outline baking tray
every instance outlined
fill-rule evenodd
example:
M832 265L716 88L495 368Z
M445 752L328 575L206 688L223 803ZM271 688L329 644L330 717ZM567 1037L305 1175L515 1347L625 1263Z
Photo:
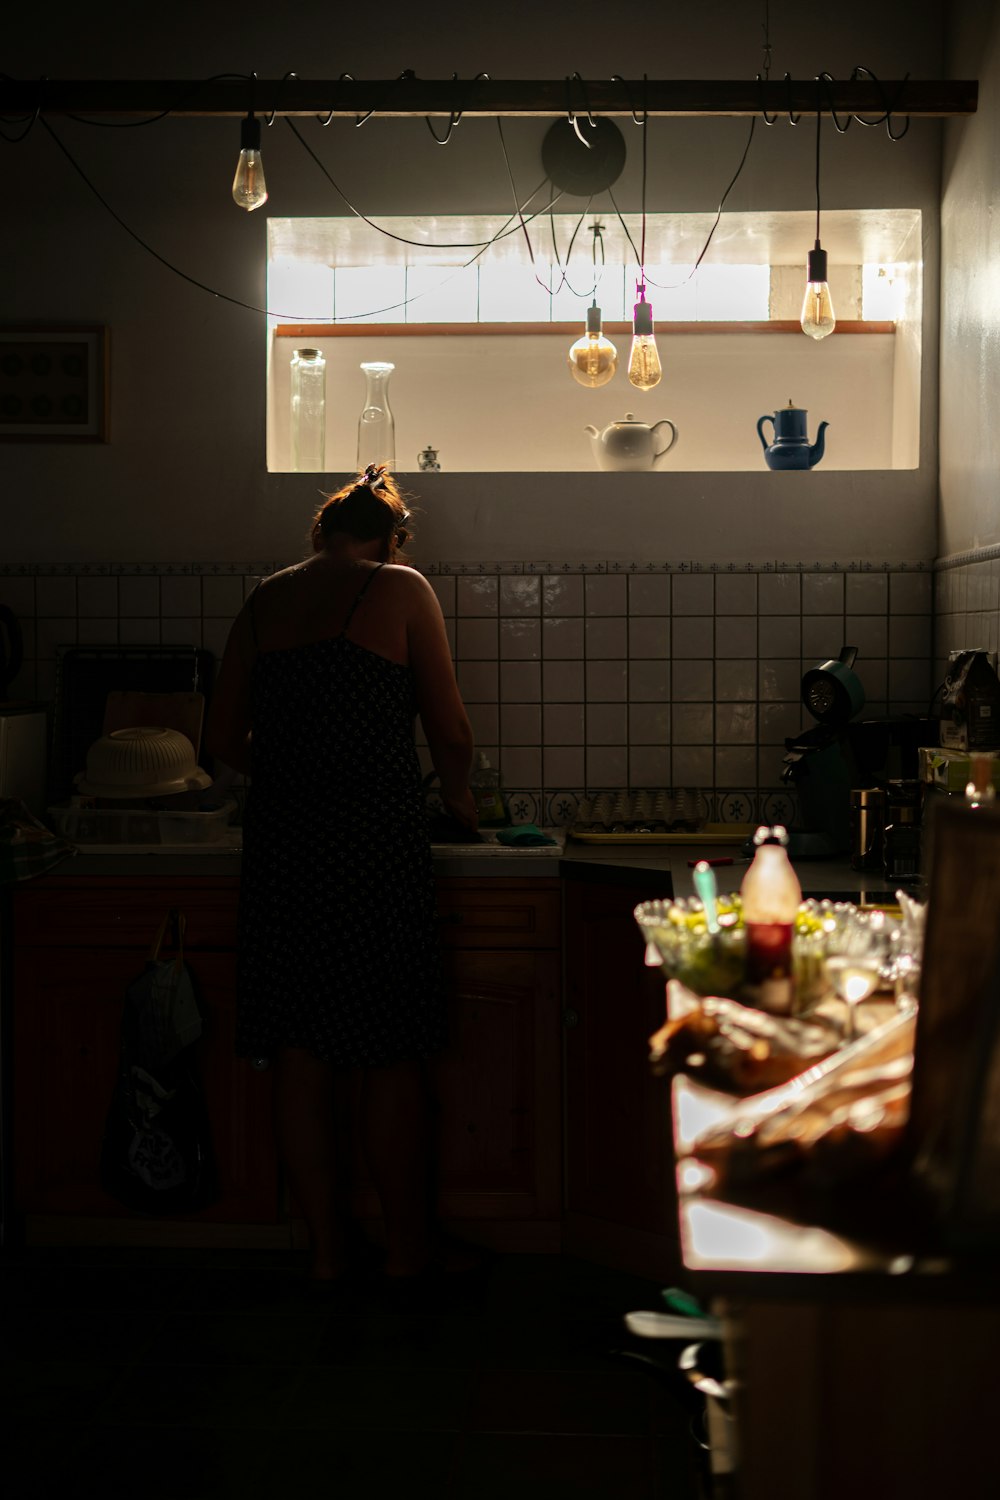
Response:
M569 837L576 841L598 844L670 845L741 844L753 834L757 825L740 823L722 824L706 823L699 831L688 830L668 832L595 832L570 830Z

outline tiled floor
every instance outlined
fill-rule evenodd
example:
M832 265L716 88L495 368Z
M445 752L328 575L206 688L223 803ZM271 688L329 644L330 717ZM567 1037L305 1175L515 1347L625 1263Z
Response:
M29 1500L81 1495L162 1500L310 1496L405 1500L695 1500L700 1493L692 1404L642 1361L664 1349L632 1338L623 1327L625 1311L662 1306L656 1284L564 1257L506 1256L455 1283L444 1299L400 1312L390 1307L374 1275L322 1305L302 1296L300 1264L286 1256L257 1253L35 1250L0 1259L3 1440L0 1467L5 1493Z

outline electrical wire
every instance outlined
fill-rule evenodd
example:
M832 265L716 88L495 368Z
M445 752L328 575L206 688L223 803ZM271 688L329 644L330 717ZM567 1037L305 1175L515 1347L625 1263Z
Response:
M641 161L641 227L640 280L645 285L646 210L647 158L648 134L648 108L647 77L644 73L643 78L642 156Z
M597 286L596 259L596 243L600 230L600 226L595 226L595 240L592 253L593 279L591 288L585 292L577 291L568 279L568 265L576 238L591 207L591 197L579 219L570 239L566 254L566 266L561 260L556 240L554 216L549 213L550 233L554 262L560 270L560 280L556 292L565 286L571 294L583 300L596 295ZM602 270L604 262L604 252L602 239Z
M694 275L700 266L709 248L720 221L727 200L744 167L754 135L756 116L751 119L750 128L745 146L738 166L722 196L711 228L704 244L691 270L682 281L674 284L660 284L643 275L648 285L665 290L677 290L684 286ZM640 262L640 254L610 188L608 192L614 209L623 229L637 261Z
M530 261L535 280L549 295L553 295L552 289L538 274L534 249L527 228L523 213L518 205L518 196L503 131L501 118L497 115L496 122L505 165L515 205L515 209L526 243Z
M338 195L354 215L379 233L397 242L421 248L440 249L472 249L487 248L508 233L517 233L517 229L505 230L485 241L465 242L435 242L411 239L388 230L378 224L354 205L337 183L325 165L289 118L285 116L285 121L292 133ZM559 192L546 206L533 212L530 219L549 211L565 194ZM544 177L531 195L525 201L524 208L531 202L548 180Z
M815 239L818 246L820 237L820 157L821 123L822 113L821 109L817 108L816 115L815 177L816 209L816 232Z
M161 255L120 216L91 180L44 116L39 114L39 122L49 135L86 186L120 227L143 249L162 265L188 283L216 298L245 310L291 322L306 321L301 315L274 311L250 303L214 288L185 272ZM428 294L435 287L391 305L331 322L361 321L400 309ZM504 225L504 229L477 249L477 253L438 286L445 284L476 261L500 238L518 231L507 227L514 216L510 215ZM522 206L518 205L517 214L523 225L523 211L547 180L543 180ZM548 205L528 216L530 220L547 211Z
M573 295L583 298L596 293L596 238L594 259L595 281L589 293L578 293L568 280L568 267L576 238L592 203L591 197L570 238L565 264L560 260L551 210L564 194L560 191L547 204L525 217L524 211L549 179L544 179L522 205L517 193L500 117L496 117L502 152L516 210L495 235L483 242L432 242L410 239L383 228L352 203L288 116L284 116L287 125L350 211L376 232L399 243L426 249L472 249L479 252L453 273L466 269L498 240L519 232L523 233L536 281L553 297L565 285ZM242 308L267 315L267 310L217 291L172 265L126 224L92 183L42 113L44 77L39 80L39 100L30 116L0 119L0 125L23 124L23 130L10 136L0 127L0 139L9 144L20 144L39 121L94 195L132 238L165 266L196 287ZM642 127L641 246L638 250L610 187L607 193L638 263L642 284L647 284L645 270L648 133L647 74L643 75L642 116L630 105L633 122ZM824 72L817 77L818 90L825 85L831 97L830 111L837 131L844 134L853 118L866 127L885 123L890 139L900 140L910 126L909 116L902 131L894 134L891 121L909 74L905 75L894 101L890 102L874 73L860 65L851 72L852 82L865 74L880 91L884 105L883 113L871 121L854 114L841 125L832 108L832 75ZM139 121L105 121L71 113L68 117L77 123L105 128L135 128L159 122L208 83L237 78L256 84L257 74L217 73L184 90L169 108ZM553 290L537 273L535 252L526 225L545 212L549 213L554 259L560 271L559 285ZM711 244L727 200L744 167L754 135L756 119L754 115L740 162L720 201L716 216L702 249L687 276L679 283L668 285L648 280L648 285L665 290L677 290L695 275ZM764 81L768 79L771 62L769 3L765 0L764 29ZM452 110L446 135L438 137L428 117L424 117L436 144L446 144L463 115L461 110ZM817 239L819 227L819 171L821 106L818 98L816 155ZM566 79L568 100L573 80L581 84L588 121L594 123L582 78L577 72ZM386 308L351 316L360 319L403 307L427 293L421 293ZM336 109L336 101L326 117L318 120L323 127L330 124ZM376 110L355 118L355 129L368 121ZM417 76L410 69L398 75L400 81ZM761 114L768 125L776 121L762 107ZM799 118L788 107L789 122L797 125ZM273 125L277 110L271 109L266 124ZM342 73L337 81L354 80L353 75ZM576 126L570 99L568 118ZM791 100L791 77L784 75ZM281 82L299 75L289 70ZM471 82L490 77L481 72ZM0 79L15 81L8 75L0 72ZM273 314L291 320L293 315ZM603 268L605 246L601 240ZM511 228L515 215L518 223Z
M39 119L41 107L43 85L47 80L44 74L38 81L38 96L33 110L27 115L14 117L0 116L0 125L18 125L24 122L24 128L19 134L9 135L0 127L0 140L12 145L18 145L25 139ZM0 71L0 80L7 82L18 82L10 75Z
M202 87L215 82L229 80L243 80L249 82L256 79L256 74L223 72L201 79L180 92L174 102L165 109L141 119L132 120L102 119L67 111L65 117L77 123L96 128L117 129L141 128L158 122L175 112L178 107L195 97ZM39 103L36 107L36 117L42 106L42 85L49 80L43 77L39 82ZM4 81L16 82L8 74L0 74Z

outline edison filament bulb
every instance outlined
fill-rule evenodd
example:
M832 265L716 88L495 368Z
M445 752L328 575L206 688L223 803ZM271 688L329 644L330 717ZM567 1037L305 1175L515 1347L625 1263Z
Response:
M237 205L249 212L260 206L267 200L268 194L265 181L260 145L261 134L259 122L251 113L241 123L241 149L232 188L232 196Z
M611 380L617 368L617 348L602 332L601 309L595 303L588 309L586 331L569 349L567 357L570 371L574 379L584 387L593 388L601 387Z
M628 377L631 384L641 390L650 390L658 384L662 377L662 370L653 329L652 308L645 298L645 286L639 285L639 301L634 305L633 328L633 338L629 364Z
M827 254L817 238L814 249L808 253L807 282L800 319L802 330L806 335L819 341L832 333L836 325L834 311L827 279Z

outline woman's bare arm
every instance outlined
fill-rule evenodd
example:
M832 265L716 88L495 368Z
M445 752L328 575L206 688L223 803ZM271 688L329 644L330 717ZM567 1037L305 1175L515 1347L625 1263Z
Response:
M230 631L208 713L204 738L206 749L230 767L244 774L250 773L250 683L253 664L256 653L246 604L234 622Z
M410 664L414 674L418 709L434 767L440 778L442 798L449 810L470 827L476 827L475 804L469 786L473 752L473 734L458 687L440 604L432 588L421 575L411 570L411 592L407 620L407 633Z

